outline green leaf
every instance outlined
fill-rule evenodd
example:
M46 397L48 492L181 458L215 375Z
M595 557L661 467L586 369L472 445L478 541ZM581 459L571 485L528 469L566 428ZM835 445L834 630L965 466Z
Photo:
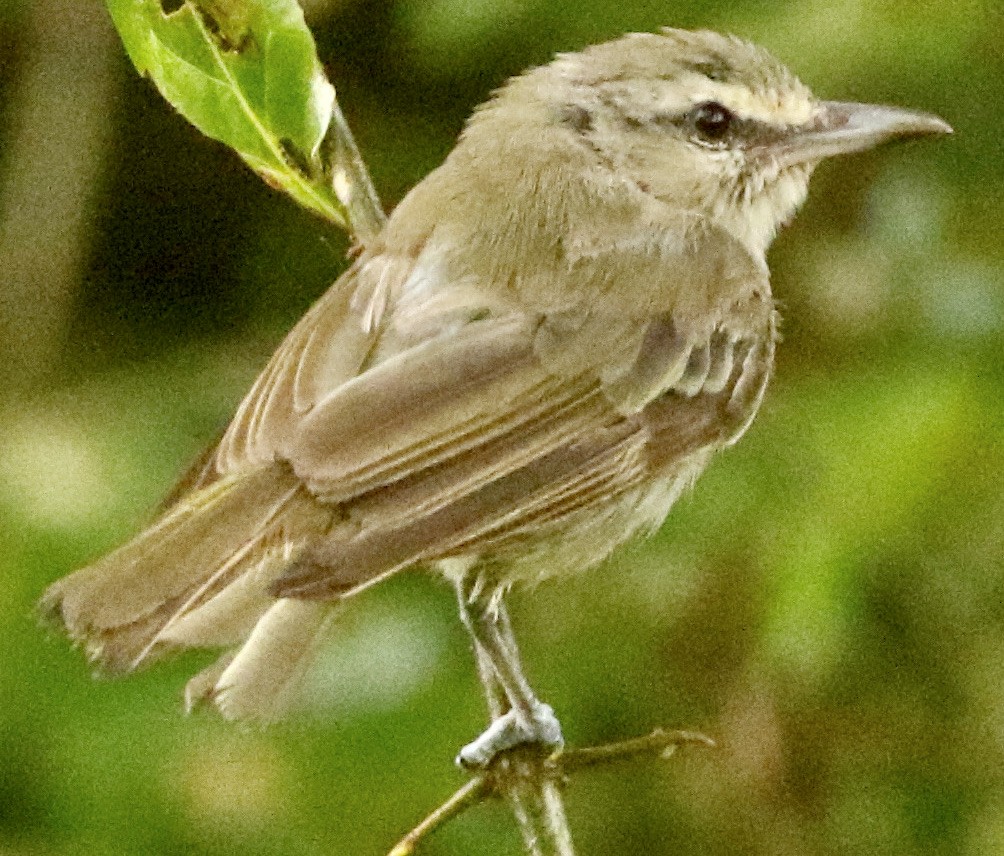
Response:
M341 227L349 229L349 214L331 184L332 166L326 161L324 141L338 114L335 91L321 69L314 43L296 0L200 0L197 7L189 0L175 11L165 15L159 0L107 0L107 5L130 58L140 73L149 76L165 98L187 119L208 136L229 146L271 185L288 193L300 204Z

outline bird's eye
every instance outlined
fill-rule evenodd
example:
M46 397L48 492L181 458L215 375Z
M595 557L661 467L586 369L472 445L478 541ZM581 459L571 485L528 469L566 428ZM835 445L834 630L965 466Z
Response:
M707 102L699 105L692 111L693 126L702 138L711 141L720 141L729 130L734 120L734 114L718 102Z

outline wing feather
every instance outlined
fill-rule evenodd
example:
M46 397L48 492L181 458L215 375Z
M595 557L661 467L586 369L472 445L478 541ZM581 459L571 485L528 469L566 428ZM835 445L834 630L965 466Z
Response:
M502 477L488 481L434 512L400 521L394 526L372 525L347 529L349 538L329 537L287 572L271 589L274 596L329 600L361 578L417 563L445 558L478 546L486 534L500 532L532 517L538 508L546 507L553 498L565 492L573 505L581 506L583 498L597 494L582 490L597 480L605 481L603 496L612 498L617 493L618 447L636 429L625 422L607 436L595 437L593 443L562 447Z
M365 306L359 306L353 295L366 284L360 282L360 266L356 265L348 271L323 295L285 338L240 405L216 452L216 469L219 474L267 464L275 459L278 447L292 432L300 417L331 391L359 374L376 340L376 333L364 329Z
M318 495L330 501L344 501L417 472L429 470L437 464L513 431L582 393L583 384L549 376L533 356L533 319L519 317L473 323L458 334L438 337L379 364L332 393L302 420L284 453L296 471Z

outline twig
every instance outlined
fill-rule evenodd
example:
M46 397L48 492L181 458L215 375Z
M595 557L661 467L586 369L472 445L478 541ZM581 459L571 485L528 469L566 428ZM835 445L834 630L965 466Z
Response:
M439 827L469 808L500 794L507 797L519 825L529 856L545 856L550 853L563 854L574 852L560 792L561 785L575 772L608 763L632 759L645 755L654 755L661 759L669 759L682 746L713 748L717 745L710 737L698 732L656 728L648 735L598 746L567 750L547 758L532 760L524 757L500 758L489 771L477 774L408 833L387 856L412 856L421 840ZM528 784L534 785L537 794L527 794ZM529 796L538 796L539 800L526 804ZM541 809L535 813L532 806Z
M431 813L398 842L387 856L411 856L421 839L469 807L482 801L491 791L490 777L486 774L481 774L471 779Z
M560 784L564 777L558 778L550 776L542 781L540 788L540 796L542 800L544 811L544 816L549 834L554 843L556 852L560 854L574 854L574 847L562 797L559 788Z
M686 731L667 731L657 727L649 735L599 746L566 750L558 759L562 772L568 774L581 769L613 761L630 759L645 754L658 754L660 758L669 759L680 746L690 744L714 749L717 745L712 738L698 732Z
M528 856L575 856L575 851L559 788L560 778L556 767L550 759L539 757L499 760L498 766L502 775L496 774L497 787L504 793L516 818Z
M544 828L540 821L539 812L535 810L538 806L532 793L527 793L526 785L520 786L519 782L513 782L507 789L506 795L521 833L528 856L550 856L543 848L544 837L540 831Z

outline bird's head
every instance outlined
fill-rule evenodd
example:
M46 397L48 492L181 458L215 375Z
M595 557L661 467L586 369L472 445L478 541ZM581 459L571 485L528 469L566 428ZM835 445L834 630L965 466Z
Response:
M573 144L586 147L612 172L672 206L689 211L728 231L755 252L764 252L781 224L787 221L805 198L809 177L816 164L826 157L868 149L887 140L951 132L946 122L932 115L890 107L818 100L787 68L761 48L742 40L712 32L666 29L657 34L633 34L574 53L560 55L553 63L512 81L495 101L503 114L519 107L574 136Z

